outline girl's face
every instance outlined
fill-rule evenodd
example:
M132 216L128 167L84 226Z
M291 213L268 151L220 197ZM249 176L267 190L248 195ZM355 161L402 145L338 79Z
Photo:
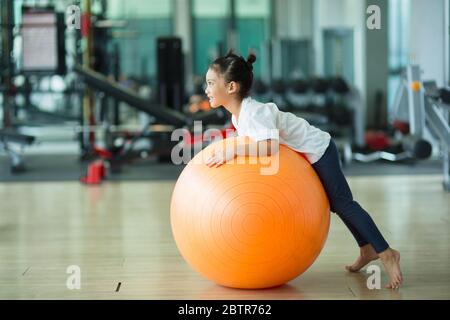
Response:
M221 106L225 106L229 104L230 99L232 99L233 95L236 91L236 85L234 82L226 83L223 77L214 70L210 68L206 75L206 87L205 92L209 99L209 102L212 108L217 108Z

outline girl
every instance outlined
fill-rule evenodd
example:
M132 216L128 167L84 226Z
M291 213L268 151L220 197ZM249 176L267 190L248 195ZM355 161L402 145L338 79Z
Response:
M348 184L341 170L337 148L329 134L312 126L305 120L291 113L281 112L274 103L263 104L252 99L249 95L253 79L253 64L257 57L251 53L246 60L230 51L226 56L218 58L210 66L206 76L206 93L212 108L223 106L232 114L232 121L237 131L239 136L248 136L253 139L255 145L246 145L236 148L216 149L207 162L208 167L217 167L233 159L237 156L252 156L276 154L280 142L296 151L303 153L310 162L321 180L327 194L332 211L338 214L354 236L360 248L360 255L354 264L346 267L349 272L356 272L373 260L380 258L390 278L386 288L397 289L403 281L399 263L400 259L400 253L390 247L367 212L354 200Z

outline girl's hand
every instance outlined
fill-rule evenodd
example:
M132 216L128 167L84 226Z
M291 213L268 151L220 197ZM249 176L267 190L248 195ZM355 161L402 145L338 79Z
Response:
M236 153L234 149L229 147L224 149L222 148L218 148L214 150L210 158L207 160L206 165L211 168L213 167L217 168L224 164L225 163L232 160L236 157Z

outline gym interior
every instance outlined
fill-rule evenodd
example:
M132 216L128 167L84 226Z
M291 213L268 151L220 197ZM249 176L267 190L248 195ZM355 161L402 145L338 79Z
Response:
M0 299L145 299L152 300L193 299L355 300L450 299L450 91L449 0L0 0ZM221 168L186 172L194 156L213 144L204 132L237 133L226 108L211 108L205 89L205 75L212 62L232 49L242 57L254 52L252 98L265 103L274 102L282 112L290 112L331 135L339 152L339 161L355 199L368 212L391 246L401 253L402 286L395 290L383 288L390 279L379 258L355 273L344 269L361 254L358 245L342 220L327 207L325 219L320 221L324 237L305 269L275 285L245 286L248 277L261 282L284 273L282 266L293 261L276 255L289 246L305 253L312 245L307 237L294 246L295 232L281 242L257 209L263 207L275 221L286 214L267 204L271 196L252 193L253 179L283 195L297 193L300 206L320 210L316 197L303 197L289 187L310 180L291 169L289 181L275 186L263 176L250 178L246 171L223 171L223 184L215 178L216 170L239 170L226 163ZM318 233L303 215L305 211L293 210L286 230L301 220L308 233ZM234 203L221 211L219 223L213 211L223 202ZM258 247L245 247L260 235L268 243ZM229 224L232 236L224 229L214 229L213 223ZM237 198L226 199L233 188ZM247 190L237 187L248 182Z

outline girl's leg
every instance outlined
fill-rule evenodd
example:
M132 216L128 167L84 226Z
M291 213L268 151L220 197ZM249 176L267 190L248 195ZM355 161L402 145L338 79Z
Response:
M385 251L389 246L379 230L370 216L357 202L353 200L353 196L340 166L338 151L333 140L331 140L327 151L319 161L313 164L314 168L322 182L330 202L331 210L337 214L349 228L358 243L360 247L370 243L374 248L377 253Z
M327 193L330 203L332 211L338 214L350 230L357 240L359 245L366 243L371 244L375 250L377 255L383 263L390 277L390 281L386 288L397 289L403 281L399 263L400 259L399 252L390 248L368 213L354 200L347 182L342 172L340 165L338 151L332 139L330 145L321 159L313 165L320 178ZM366 245L361 252L367 250L369 253L369 257L364 257L362 253L360 259L354 264L360 267L369 262L374 255L370 251L373 249Z
M367 239L366 241L359 232L347 221L341 218L344 223L350 231L355 239L359 247L363 247L370 243L368 243Z

